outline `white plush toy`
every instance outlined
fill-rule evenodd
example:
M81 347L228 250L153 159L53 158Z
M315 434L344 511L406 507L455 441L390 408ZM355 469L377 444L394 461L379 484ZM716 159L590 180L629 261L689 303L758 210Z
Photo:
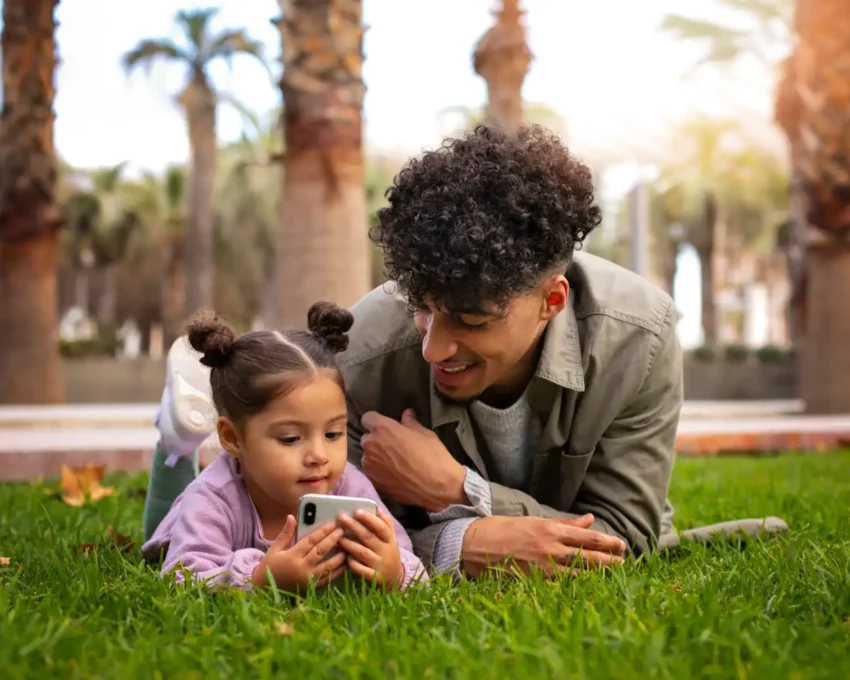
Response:
M211 397L210 380L210 368L201 364L200 359L202 355L191 347L186 336L181 336L172 345L167 356L167 371L165 388L155 424L160 433L160 446L167 455L166 465L173 467L179 458L192 456L209 439L214 439L217 444L216 426L217 414Z

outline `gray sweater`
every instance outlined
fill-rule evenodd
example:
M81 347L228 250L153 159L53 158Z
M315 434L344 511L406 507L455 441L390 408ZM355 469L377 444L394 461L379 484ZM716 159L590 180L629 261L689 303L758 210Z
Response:
M490 476L506 486L519 489L525 488L531 477L535 452L541 431L540 421L534 415L524 393L513 405L504 409L493 408L479 401L470 404L469 411L480 431L490 453ZM431 514L431 521L460 520L447 524L438 538L434 554L434 566L438 572L451 571L459 566L463 538L467 528L476 518L490 516L492 512L489 484L474 470L467 468L464 489L472 505L453 505L441 512Z

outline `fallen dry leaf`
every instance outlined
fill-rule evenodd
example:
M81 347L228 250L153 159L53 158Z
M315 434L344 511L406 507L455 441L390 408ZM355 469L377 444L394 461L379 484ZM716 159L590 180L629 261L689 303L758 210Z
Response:
M280 622L277 626L277 631L279 635L284 636L291 636L294 632L294 627L291 623L285 622Z
M73 468L63 465L60 485L65 494L63 501L67 504L78 507L83 505L87 502L93 502L116 493L115 488L100 486L105 470L105 465L86 465L81 467Z
M6 566L10 564L11 558L9 557L0 557L0 566Z
M120 534L113 526L109 526L106 533L106 543L85 543L75 548L74 552L78 554L82 553L85 554L107 547L115 548L124 553L131 551L134 547L134 542L127 536Z
M115 545L117 547L121 548L123 552L127 552L134 547L134 542L127 536L120 534L114 527L110 525L107 530L107 536Z

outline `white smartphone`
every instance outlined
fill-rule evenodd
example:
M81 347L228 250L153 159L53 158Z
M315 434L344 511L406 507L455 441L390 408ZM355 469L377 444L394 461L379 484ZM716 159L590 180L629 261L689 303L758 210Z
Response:
M378 506L375 501L363 498L318 494L305 494L300 500L296 540L298 541L329 522L336 522L339 514L344 513L352 516L355 510L360 509L372 514L377 514ZM325 559L333 555L339 550L336 546L327 554Z

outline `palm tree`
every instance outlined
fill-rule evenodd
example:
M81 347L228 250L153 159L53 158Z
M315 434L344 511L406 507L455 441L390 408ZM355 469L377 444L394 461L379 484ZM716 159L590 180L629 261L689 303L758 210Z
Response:
M2 59L3 105L0 117L0 336L2 343L0 354L0 403L55 403L64 401L64 383L58 345L58 311L56 286L57 232L63 221L61 210L56 201L57 167L53 143L56 53L54 12L58 0L6 0L3 4Z
M716 299L718 291L723 288L723 263L720 257L724 251L728 222L726 212L730 203L729 192L730 155L727 146L736 128L732 122L706 119L694 119L683 124L677 132L677 148L681 150L680 159L663 170L668 190L675 189L673 196L680 196L682 221L687 233L687 239L697 252L700 262L702 298L702 325L706 344L716 344L719 338Z
M523 122L522 88L532 57L526 41L525 29L521 20L523 13L519 6L519 0L503 0L500 11L495 12L496 22L481 38L474 49L473 64L476 73L487 81L488 99L485 114L486 125L501 127L508 130L516 130Z
M166 38L143 40L123 57L123 65L128 72L140 65L150 68L153 62L160 60L180 63L187 71L187 84L178 99L187 119L191 157L191 180L189 189L188 230L187 281L185 315L189 316L199 308L212 306L213 300L213 246L214 214L213 199L215 187L216 155L216 106L219 99L207 73L211 63L219 59L230 61L237 54L249 55L262 61L261 43L249 39L242 30L225 30L218 33L212 33L212 21L218 10L204 9L178 12L174 20L185 35L185 44L181 46Z
M366 199L364 187L365 167L362 133L362 111L365 88L362 78L364 28L361 0L280 0L283 16L277 21L282 41L284 115L282 120L285 151L276 263L276 322L285 326L303 326L310 305L320 295L343 305L352 304L370 289L370 267Z
M684 15L667 15L661 27L676 38L701 43L705 50L701 58L695 65L696 69L707 65L723 66L728 65L746 56L754 57L769 77L775 77L790 67L787 58L794 44L793 26L794 0L716 0L715 4L728 12L727 16L736 15L742 20L739 26L733 27L727 24L697 19ZM802 235L805 230L805 219L796 207L800 201L796 195L799 184L793 144L790 155L792 172L790 213L784 243L788 272L794 294L788 309L788 323L792 340L796 342L799 338L799 303L806 276L805 249L802 242ZM781 87L776 99L782 97Z
M850 5L844 0L799 0L795 18L795 26L798 43L780 88L777 116L787 133L793 149L799 176L802 209L806 219L805 244L808 261L804 308L801 393L809 411L820 413L850 413L850 357L847 348L850 337L850 306L844 296L850 289L850 100L847 94L850 90Z
M218 213L221 219L221 246L216 253L231 263L239 263L239 267L229 266L221 278L219 290L240 291L239 299L233 299L239 311L236 318L249 326L259 323L264 328L272 327L275 314L275 290L274 285L275 245L278 217L278 195L281 184L282 158L280 120L281 111L274 111L267 120L259 121L256 116L249 116L254 137L243 136L242 140L224 148L221 153L222 188L217 197Z
M695 66L699 67L708 64L729 64L746 55L754 56L768 71L773 72L779 64L780 55L789 53L792 45L792 31L794 0L715 0L715 4L728 12L739 14L751 28L732 27L727 24L697 19L684 15L673 14L665 16L661 28L679 39L700 42L705 52Z
M123 174L126 164L122 164L90 172L88 179L91 188L79 188L68 197L66 205L71 236L71 256L77 272L79 287L77 304L88 310L88 276L93 267L100 272L102 282L97 315L99 323L111 326L115 324L116 288L116 268L125 257L134 233L142 226L141 215L129 205L130 187L123 182Z
M187 226L186 203L186 170L180 166L169 166L161 177L149 173L132 187L132 194L127 203L145 226L143 234L147 240L147 253L154 253L161 276L159 311L158 316L163 328L163 345L168 348L182 331L186 293Z
M472 107L461 105L455 105L441 109L437 115L437 124L442 134L449 136L454 136L466 130L473 130L478 124L485 123L486 108ZM520 103L522 108L521 123L539 125L551 131L566 143L569 132L567 122L561 114L543 102L524 102Z

